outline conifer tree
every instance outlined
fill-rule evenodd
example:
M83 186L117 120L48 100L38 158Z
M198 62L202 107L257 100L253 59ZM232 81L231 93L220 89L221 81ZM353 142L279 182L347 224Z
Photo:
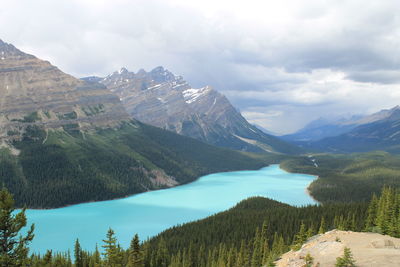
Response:
M338 267L355 267L355 261L353 258L350 248L346 247L344 249L344 253L343 257L339 257L337 258L335 266Z
M91 255L89 265L91 267L99 267L101 264L101 259L100 252L99 252L97 244L96 243L95 252L94 251L93 255Z
M374 193L373 196L370 202L368 209L368 213L366 220L365 231L371 231L375 225L376 216L377 216L378 203L378 199L376 195Z
M318 234L322 234L326 232L327 228L326 230L326 226L325 217L322 217L321 219L320 226L318 232Z
M4 187L0 192L0 267L19 266L24 265L28 259L28 244L33 240L34 236L33 232L34 230L34 225L32 224L30 228L24 236L18 234L22 228L26 226L27 222L24 209L17 213L15 213L14 200L11 194Z
M200 267L204 267L206 266L205 259L206 253L205 248L203 244L201 244L199 250L198 249L197 260L197 265Z
M313 236L315 233L314 225L312 223L311 225L308 229L306 235L307 238L305 239L307 239Z
M314 259L310 254L311 253L307 253L306 257L305 258L306 266L304 267L312 267L312 266Z
M388 234L389 223L391 219L388 211L390 210L391 199L391 195L392 191L391 188L385 187L382 191L381 197L380 197L378 205L378 209L376 218L375 223L379 229L383 234Z
M261 266L262 262L262 242L263 238L262 237L262 233L260 232L258 227L257 227L253 242L253 250L251 262L251 267L256 267Z
M83 267L83 263L82 252L80 244L78 239L77 238L75 244L74 249L75 263L75 267Z
M135 234L135 235L131 242L129 250L129 255L127 267L143 267L143 257L142 252L140 247L140 243L138 234Z
M236 267L249 267L249 255L248 248L244 240L241 241L240 249L238 253L236 264Z
M105 261L107 266L110 267L118 267L122 265L122 257L121 253L120 248L117 244L117 240L115 236L115 233L110 227L107 233L106 238L106 239L102 241L105 243L102 247L103 247L105 251L103 254L105 257Z
M156 253L156 259L155 266L160 267L167 267L169 263L169 255L165 240L162 237L158 243L158 245Z
M298 232L294 238L292 246L293 251L294 250L299 250L303 244L307 239L307 234L306 227L304 223L305 222L302 222L300 228L299 232Z
M47 250L46 253L43 258L43 267L51 267L52 265L52 250Z

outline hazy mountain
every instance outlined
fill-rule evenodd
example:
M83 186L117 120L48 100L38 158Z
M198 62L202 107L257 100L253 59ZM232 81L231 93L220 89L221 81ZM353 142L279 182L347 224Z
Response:
M311 122L301 129L294 133L286 135L280 136L283 140L299 144L306 142L318 141L324 138L329 137L336 136L348 132L358 126L359 124L358 120L362 118L362 116L354 116L349 119L336 119L332 120L324 118L320 118Z
M117 96L109 91L105 86L93 80L83 81L64 73L48 62L22 52L12 45L0 41L0 182L12 191L19 206L26 205L30 207L54 207L87 201L110 199L135 193L189 182L201 175L213 172L240 169L253 169L265 166L266 162L250 155L211 146L193 139L141 123L131 119Z
M260 152L267 151L290 153L298 152L299 149L260 130L246 121L239 111L234 108L226 97L209 86L194 89L180 76L176 76L162 67L158 67L149 72L141 70L136 73L130 72L124 68L100 80L96 77L83 78L89 80L99 81L107 87L120 98L126 109L133 117L142 122L200 140L217 146L231 148L237 150Z
M338 136L325 138L310 144L311 147L327 151L342 152L361 152L373 150L386 150L395 152L399 152L400 138L400 107L398 106L388 110L383 110L377 113L362 118L356 121L358 125L346 133L342 134Z

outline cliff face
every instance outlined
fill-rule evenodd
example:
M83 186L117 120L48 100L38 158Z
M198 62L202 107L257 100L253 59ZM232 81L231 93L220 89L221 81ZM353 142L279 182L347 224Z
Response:
M48 62L39 59L34 56L24 53L13 46L0 40L0 139L4 141L18 139L28 125L40 125L47 129L67 126L86 130L93 129L97 127L113 126L130 118L117 98L101 85L82 81L64 73Z
M197 89L193 88L180 76L176 76L162 67L158 67L149 72L141 70L137 73L130 72L124 68L104 78L93 77L83 78L87 81L98 81L105 85L114 93L118 95L127 111L137 120L218 146L247 151L291 152L296 151L296 148L270 135L266 134L248 122L231 104L227 98L209 86Z
M361 233L357 232L333 230L324 234L315 236L309 239L302 247L299 251L291 251L282 255L281 259L276 262L276 266L281 267L300 267L305 266L305 258L308 253L314 258L314 262L311 266L335 266L337 256L342 258L344 249L346 247L350 248L357 266L362 267L380 266L391 267L399 266L400 260L400 239L375 233Z

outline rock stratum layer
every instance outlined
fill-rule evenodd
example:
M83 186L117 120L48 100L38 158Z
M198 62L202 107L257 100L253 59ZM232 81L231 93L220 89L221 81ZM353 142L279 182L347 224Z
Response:
M193 88L180 76L176 76L162 67L158 67L149 72L141 70L137 73L130 72L124 68L104 78L93 77L85 78L83 80L98 81L105 85L114 93L118 95L127 111L136 119L143 122L215 145L239 150L261 152L261 151L291 153L298 152L297 148L263 132L251 124L234 108L226 97L209 86L197 89Z
M102 85L82 81L64 73L48 62L22 52L13 46L0 40L0 140L17 140L28 125L40 125L46 128L73 127L81 129L93 129L97 127L114 126L124 120L129 120L129 116L120 104L119 99L112 94Z
M311 266L318 266L322 267L329 266L335 266L337 256L342 258L344 249L346 247L350 248L357 266L360 267L397 267L400 263L400 239L375 233L365 233L333 230L324 234L313 237L306 242L299 251L291 251L284 254L276 263L276 267L300 267L305 266L305 258L308 253L314 258L314 264Z

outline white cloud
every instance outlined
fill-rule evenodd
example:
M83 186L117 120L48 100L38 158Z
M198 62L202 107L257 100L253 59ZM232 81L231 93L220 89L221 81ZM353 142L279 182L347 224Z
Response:
M243 112L250 120L254 120L255 112L265 114L257 117L257 123L276 131L286 132L294 130L313 118L326 114L368 113L400 103L399 87L400 59L400 6L396 0L373 1L349 0L345 1L329 0L270 1L262 0L204 0L200 1L180 0L56 0L1 0L0 19L0 38L51 62L67 72L79 76L96 74L105 75L122 66L134 70L162 65L183 76L196 87L210 84L227 95ZM277 111L278 116L269 116Z

